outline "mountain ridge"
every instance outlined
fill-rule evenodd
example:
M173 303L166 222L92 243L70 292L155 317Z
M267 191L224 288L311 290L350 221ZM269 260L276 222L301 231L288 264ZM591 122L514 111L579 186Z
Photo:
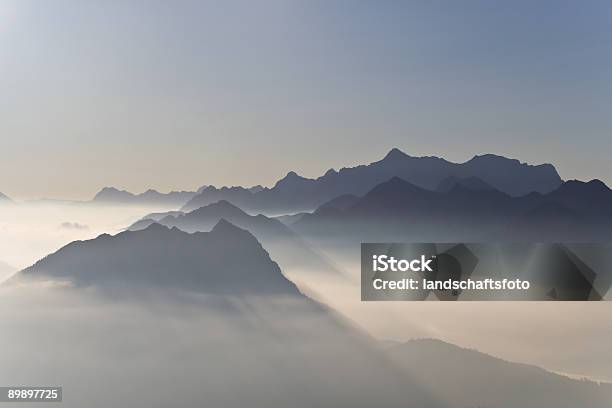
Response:
M217 202L207 205L186 213L169 212L165 217L161 214L155 214L157 220L144 218L129 226L128 230L136 230L145 228L155 222L159 223L168 227L176 227L187 232L207 231L221 219L225 219L238 227L249 231L260 241L273 256L276 261L280 263L284 270L300 267L308 266L310 270L335 274L340 273L329 262L316 252L300 237L291 228L284 224L280 220L262 215L250 215L235 205L226 200L221 200Z
M605 240L612 225L612 191L599 180L584 182L574 180L565 182L556 189L546 194L534 192L523 196L515 197L495 189L473 189L458 182L447 191L430 191L398 177L394 177L375 187L349 205L341 208L320 207L311 214L304 215L291 226L301 233L320 235L332 231L341 232L348 228L348 235L359 231L358 224L363 226L363 234L367 230L374 234L389 229L399 232L403 229L435 241L446 241L456 236L459 241L484 239L509 240L543 240L547 242L552 239L564 241L598 241ZM373 238L361 237L366 240Z
M13 279L33 278L67 281L76 286L113 287L152 287L168 289L172 288L211 294L237 294L303 296L296 286L283 275L280 269L253 235L222 218L210 232L187 233L177 228L171 228L155 223L140 231L125 231L115 235L103 234L90 240L72 242L18 273Z
M313 210L322 204L343 194L362 195L377 185L395 176L400 177L420 187L434 191L442 180L449 177L467 178L478 177L485 183L512 196L519 196L535 191L546 193L558 187L563 182L552 164L531 165L518 160L490 154L475 156L464 163L453 163L441 158L433 156L413 157L394 147L380 160L371 163L349 167L344 167L339 170L329 169L321 176L313 179L300 176L294 171L290 171L271 188L252 193L249 189L237 187L223 189L205 190L193 197L182 207L182 211L189 211L222 199L227 200L249 212L276 213L294 213Z
M512 362L472 349L465 348L437 339L417 339L389 347L386 352L402 367L426 383L435 384L440 395L460 406L491 406L509 408L521 406L546 407L570 407L583 406L587 400L591 406L606 407L612 396L612 385L585 380L578 380L543 369L534 365Z
M161 193L153 189L149 189L142 193L135 194L125 190L121 190L114 187L104 187L94 196L91 202L95 203L112 204L154 204L177 205L182 205L197 194L199 192L183 191L173 191L166 193Z

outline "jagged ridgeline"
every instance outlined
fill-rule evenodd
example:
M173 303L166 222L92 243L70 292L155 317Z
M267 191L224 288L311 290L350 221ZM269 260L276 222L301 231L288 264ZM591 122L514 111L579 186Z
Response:
M394 177L389 180L379 184L362 196L342 196L323 204L311 214L305 214L291 224L292 229L304 235L324 239L331 237L350 241L373 242L415 241L420 242L447 242L451 241L482 242L516 241L523 242L608 242L612 226L612 191L603 182L596 180L585 182L574 180L563 182L556 188L544 194L535 191L521 196L513 196L490 186L479 178L473 177L466 179L451 178L443 180L435 190L425 189L399 177Z
M21 272L17 277L66 280L77 286L122 286L126 285L171 288L177 288L211 294L251 294L263 295L280 294L292 296L301 296L294 284L284 277L276 263L271 260L267 253L252 234L222 219L208 232L190 234L175 228L168 228L156 223L140 231L126 231L114 236L104 234L93 240L73 242Z
M345 168L338 171L331 169L319 178L309 179L290 172L272 187L254 192L249 189L240 187L229 187L217 188L210 186L203 189L183 206L182 211L190 211L223 200L229 201L248 212L279 213L293 213L301 211L311 211L325 202L344 194L363 195L376 186L394 177L399 177L422 188L436 190L442 181L450 177L465 179L476 177L489 186L512 196L519 196L532 192L547 193L558 187L562 181L554 167L549 164L531 165L503 157L489 154L475 157L464 163L453 163L438 157L413 157L393 148L383 159L367 165Z
M228 201L223 200L197 209L187 213L173 211L165 213L159 213L149 214L127 228L134 231L146 228L152 224L157 223L170 227L176 227L187 232L195 232L210 231L222 218L235 225L252 233L264 246L271 254L275 261L279 262L284 271L291 269L298 268L302 271L306 270L315 273L321 273L328 276L339 273L329 261L315 250L290 228L277 219L272 218L262 215L250 215Z

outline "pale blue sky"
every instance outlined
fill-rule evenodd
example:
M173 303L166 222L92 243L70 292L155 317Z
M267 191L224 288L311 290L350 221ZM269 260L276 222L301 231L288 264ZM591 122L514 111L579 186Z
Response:
M612 185L612 3L605 1L427 1L111 1L52 1L0 0L0 191L18 198L50 197L87 198L107 184L139 192L150 187L162 190L194 188L202 184L270 184L290 170L309 176L321 175L326 169L373 161L395 146L413 155L437 155L460 162L478 153L491 152L534 162L552 162L564 178L600 178Z

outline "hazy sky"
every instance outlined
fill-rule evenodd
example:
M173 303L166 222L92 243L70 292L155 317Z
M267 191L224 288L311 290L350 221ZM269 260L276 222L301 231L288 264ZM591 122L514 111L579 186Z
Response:
M404 1L143 1L48 1L0 0L0 191L18 198L50 197L89 198L102 186L111 185L135 191L195 188L203 184L270 184L290 170L309 176L321 175L327 168L375 161L394 145L413 155L437 155L460 162L478 153L493 152L533 162L554 162L563 178L600 178L612 185L612 3L605 1Z

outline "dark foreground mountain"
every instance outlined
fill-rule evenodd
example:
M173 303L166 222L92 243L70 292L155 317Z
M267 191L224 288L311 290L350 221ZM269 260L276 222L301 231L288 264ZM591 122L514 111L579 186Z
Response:
M239 187L217 189L213 187L204 190L193 198L182 208L186 212L225 199L249 212L276 213L293 213L303 211L311 211L326 202L344 194L349 194L361 196L377 185L394 177L399 177L419 187L434 191L442 181L450 177L469 180L470 177L478 177L483 183L512 196L518 196L533 192L547 193L558 187L562 181L554 167L549 164L531 165L496 155L487 155L477 156L464 163L453 163L437 157L412 157L394 148L381 160L370 164L336 170L331 169L318 179L309 179L290 172L270 189L266 189L253 193L247 189Z
M155 224L141 231L126 231L114 236L103 235L93 240L72 243L20 273L10 284L0 287L0 318L6 325L2 340L12 353L0 353L3 368L0 381L38 379L51 383L58 380L71 395L64 395L64 405L70 407L130 406L135 407L196 406L273 408L288 407L405 407L408 400L420 407L440 408L447 407L413 380L396 375L395 367L374 345L372 340L329 309L301 294L293 283L286 279L267 253L250 233L222 220L208 233L189 233ZM40 344L40 336L31 334L34 327L45 332L45 365L38 359L25 357L34 344ZM8 310L19 311L20 315L8 324ZM56 289L49 281L73 283ZM6 304L13 293L18 304Z
M548 408L567 407L603 407L612 402L612 384L600 384L585 380L579 381L549 372L534 366L509 362L472 350L462 348L437 340L424 339L410 341L404 344L392 347L388 351L393 360L403 367L412 378L418 378L425 384L432 386L443 400L452 402L453 407L490 407L505 408L528 407Z
M183 205L201 191L204 187L195 192L185 191L174 191L167 193L161 193L155 190L151 189L139 194L135 194L127 191L117 189L113 187L105 187L94 196L92 202L100 204L140 205L154 205L173 206L178 207Z
M131 225L128 229L134 231L145 228L155 222L168 227L176 227L187 232L197 232L210 231L222 218L235 225L252 233L271 254L274 259L279 263L284 271L291 270L295 268L306 269L327 274L337 272L332 265L313 250L307 243L288 227L278 220L261 215L254 216L246 213L236 206L224 200L220 201L187 213L171 212L165 214L159 213L149 215Z
M295 285L284 277L277 264L273 262L253 235L221 219L210 232L189 234L176 228L171 229L156 223L141 231L126 231L114 236L102 235L94 240L73 242L19 273L17 277L65 280L77 286L141 286L185 289L202 293L219 294L253 294L257 295L276 294L301 296Z
M468 183L458 181L449 189L444 188L440 191L427 190L395 176L374 188L351 204L342 208L323 205L312 214L303 216L291 226L297 231L307 235L353 237L364 242L388 242L393 239L398 241L441 242L533 241L576 242L609 240L612 229L612 191L597 179L589 182L568 181L547 194L531 193L517 198L492 188L483 188L484 182L473 179Z

